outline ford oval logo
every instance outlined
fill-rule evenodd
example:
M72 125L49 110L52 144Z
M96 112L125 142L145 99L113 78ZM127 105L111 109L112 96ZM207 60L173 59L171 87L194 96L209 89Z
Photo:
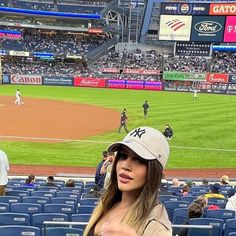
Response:
M199 22L194 26L195 30L196 30L201 33L215 33L221 30L222 29L222 25L217 22L213 21L201 21L203 22Z

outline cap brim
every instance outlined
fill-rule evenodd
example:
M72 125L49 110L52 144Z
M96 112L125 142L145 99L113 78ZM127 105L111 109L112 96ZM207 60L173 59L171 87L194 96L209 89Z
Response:
M117 151L120 145L123 145L127 147L137 154L137 155L146 160L152 160L157 159L157 160L159 159L150 152L142 145L139 143L132 140L133 141L124 142L126 141L118 142L112 144L108 147L108 151L111 152Z

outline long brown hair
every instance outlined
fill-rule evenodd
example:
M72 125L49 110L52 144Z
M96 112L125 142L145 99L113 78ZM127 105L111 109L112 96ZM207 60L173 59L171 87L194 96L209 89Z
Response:
M122 221L130 226L135 229L138 235L142 235L143 225L145 221L154 207L157 203L157 196L158 190L160 186L163 170L161 164L156 160L149 160L145 161L147 166L147 171L146 182L144 185L140 194L136 200L132 205L129 210L127 214ZM105 190L101 200L98 205L95 209L86 228L84 232L84 236L88 236L90 231L96 224L102 216L106 214L116 203L121 201L122 193L118 188L116 166L119 159L119 155L118 154L114 161L114 162L109 183L107 189ZM119 148L118 153L119 153L121 148Z

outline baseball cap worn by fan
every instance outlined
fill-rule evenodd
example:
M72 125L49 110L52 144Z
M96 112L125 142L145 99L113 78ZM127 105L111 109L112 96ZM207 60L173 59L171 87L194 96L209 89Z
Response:
M121 145L123 145L129 148L142 158L148 160L153 160L157 159L158 161L162 166L164 168L167 162L169 155L169 145L166 139L161 132L153 128L149 127L139 127L129 132L121 142L117 142L112 144L108 147L108 151L117 151L118 147Z

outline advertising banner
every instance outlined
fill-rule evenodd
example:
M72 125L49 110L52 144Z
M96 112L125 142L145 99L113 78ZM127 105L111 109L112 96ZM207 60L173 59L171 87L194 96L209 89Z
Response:
M166 80L180 80L184 81L186 78L186 76L184 72L168 71L164 71L163 74L163 79Z
M170 2L166 3L162 2L161 5L161 14L166 15L179 15L208 15L209 13L209 9L210 5L206 3L176 3Z
M210 5L210 9L209 14L212 15L236 15L236 3L213 3L211 4Z
M190 73L186 73L186 75L185 79L189 81L205 81L206 77L206 74L204 73L192 72L188 72Z
M236 83L232 83L234 84L228 84L228 88L227 93L230 94L236 94Z
M73 78L71 77L62 77L56 76L50 77L52 76L48 77L50 76L44 76L43 79L43 84L46 85L54 85L69 86L73 86Z
M103 29L99 28L89 28L88 31L88 33L93 34L99 34L100 32L100 34L104 32Z
M42 85L42 76L36 75L14 75L14 74L10 76L11 78L11 84L23 84L38 85Z
M0 30L0 38L4 38L15 39L20 39L22 37L22 33L20 31L10 30Z
M229 83L236 84L236 74L230 74L229 77Z
M29 52L23 51L18 51L10 50L9 53L9 55L13 56L28 57L29 57Z
M211 43L207 42L203 43L204 42L176 42L175 45L175 55L177 55L182 56L183 54L186 56L210 56L211 54Z
M236 42L236 16L228 16L226 19L224 35L224 42Z
M107 86L108 88L112 88L125 89L126 87L126 81L124 80L109 80L111 79L107 80Z
M193 16L192 23L191 41L197 41L206 42L204 41L211 42L222 42L224 31L225 17L223 16Z
M163 40L180 41L189 41L190 39L191 25L192 20L192 16L174 15L161 15L160 20L159 36L159 40Z
M99 87L104 88L106 84L106 80L102 78L98 78L82 77L74 77L74 86L81 87Z
M9 84L10 82L10 76L8 75L4 75L3 74L2 79L3 84Z
M144 87L144 81L136 80L126 80L126 88L129 89L133 89L142 90Z
M144 81L144 89L147 90L152 90L161 91L162 89L162 82L152 81Z
M102 68L101 71L103 73L120 73L120 69L118 68Z
M124 69L123 72L125 74L138 74L153 75L158 75L160 74L160 70L145 70L141 68L139 69Z
M212 73L207 73L206 77L206 81L209 83L228 83L229 76L228 74Z

